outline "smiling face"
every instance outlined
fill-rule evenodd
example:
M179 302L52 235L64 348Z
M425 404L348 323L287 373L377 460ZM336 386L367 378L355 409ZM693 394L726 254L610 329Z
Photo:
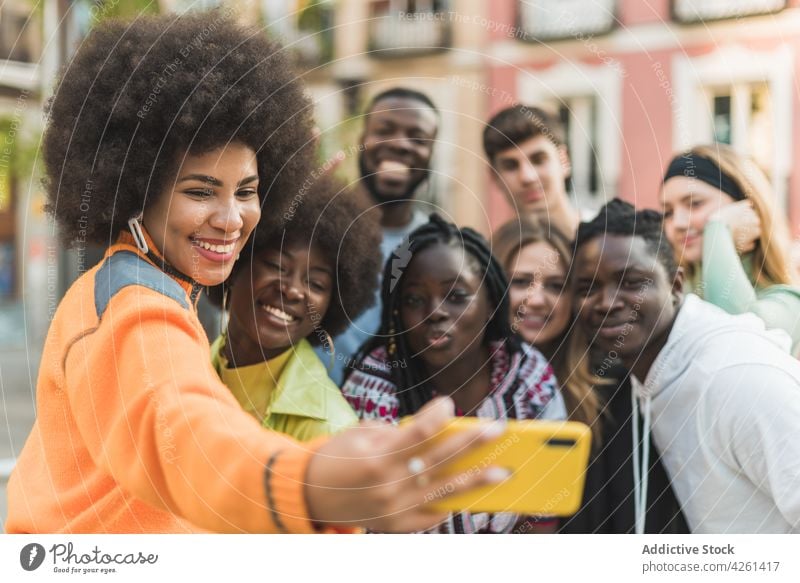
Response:
M570 320L571 310L571 295L565 287L566 279L566 270L564 260L551 245L543 241L524 245L512 259L508 270L510 278L509 297L511 308L511 321L512 329L521 335L528 343L541 347L559 338L564 332Z
M437 120L435 112L425 103L410 98L390 97L377 102L366 117L364 132L361 138L362 149L359 159L361 176L370 194L376 202L392 202L410 199L419 185L427 178L437 130Z
M235 259L260 218L260 203L257 191L259 181L255 153L247 146L236 142L203 154L187 154L182 160L179 168L154 203L144 210L143 223L154 243L166 261L180 272L203 285L217 285L229 276Z
M607 235L589 240L578 248L574 261L574 295L579 321L593 344L619 358L630 369L647 369L666 342L681 300L682 279L680 271L673 280L642 237L615 235ZM646 374L637 374L642 381Z
M281 248L268 248L254 255L252 262L242 266L237 273L229 292L230 310L228 333L230 352L237 367L267 360L285 351L313 333L324 317L329 307L334 283L332 269L326 257L316 245L309 248L308 243L287 243Z
M479 369L484 360L479 356L482 349L486 326L491 316L491 309L487 292L481 282L482 276L473 266L473 259L461 249L439 243L415 254L407 268L402 281L400 293L400 314L408 344L413 354L418 355L432 374L457 360L474 362Z
M665 233L682 265L690 265L698 263L702 259L703 237L703 230L710 216L722 206L735 202L733 198L705 182L690 177L674 176L665 182L662 188L662 200L664 216L664 227Z
M542 134L522 142L516 146L502 151L495 155L493 162L493 177L506 196L509 202L520 216L545 215L560 212L570 206L566 191L565 181L571 170L569 159L566 150L563 146L556 146L547 136Z

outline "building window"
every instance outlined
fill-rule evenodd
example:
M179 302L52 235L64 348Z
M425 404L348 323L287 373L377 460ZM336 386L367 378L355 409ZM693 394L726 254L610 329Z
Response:
M40 60L42 47L42 33L41 10L37 8L38 2L31 0L5 0L0 5L0 59L28 63L35 63Z
M334 23L333 2L329 0L261 0L261 16L267 27L267 31L281 37L288 49L292 51L301 66L308 67L320 66L327 63L333 58L334 42Z
M181 11L186 11L185 0L163 0L159 3L153 0L69 0L63 16L58 26L58 32L61 37L61 50L67 61L95 25L108 18L133 19L141 15L152 14L159 14L160 8ZM201 0L194 0L193 8L202 6ZM206 1L207 8L214 7Z
M731 94L713 95L712 100L713 116L712 131L715 141L720 143L731 144Z
M731 145L737 150L754 158L764 168L770 168L774 149L773 104L768 83L744 83L721 87L704 88L707 105L712 111L710 134L712 141Z
M692 58L680 55L673 60L673 75L676 101L673 106L673 147L675 151L681 151L697 144L716 142L729 144L738 151L755 159L771 179L778 201L782 208L788 208L788 180L792 170L792 114L794 54L791 47L783 46L773 51L763 53L729 45L708 55Z
M616 0L519 0L518 5L518 18L520 27L524 32L524 40L539 41L577 38L607 33L614 27L616 20L615 16Z
M572 170L571 178L572 190L581 208L593 208L598 206L597 201L602 200L601 196L602 184L600 180L600 171L597 153L598 146L597 125L597 102L594 96L589 95L577 97L566 98L550 105L558 107L559 116L564 126L566 139Z
M620 128L622 76L624 72L621 67L564 62L544 70L519 74L517 93L524 105L542 106L558 113L565 127L565 134L572 167L572 193L575 203L583 216L591 216L606 202L617 195L620 166L621 138Z
M160 0L156 3L164 12L171 12L182 13L190 11L207 11L224 5L223 0ZM150 0L145 0L146 4L151 4Z
M685 23L695 23L713 20L729 19L777 12L784 9L787 4L786 0L674 0L672 9L675 20Z
M370 56L377 58L396 57L407 57L438 52L449 48L451 41L451 25L446 1L442 0L377 0L370 3L369 36L369 46Z

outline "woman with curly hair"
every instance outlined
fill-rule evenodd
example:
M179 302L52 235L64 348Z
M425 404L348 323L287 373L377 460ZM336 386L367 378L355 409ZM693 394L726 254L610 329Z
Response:
M768 179L754 161L737 153L726 144L697 146L674 157L666 170L661 191L665 232L686 275L683 291L689 291L733 314L752 312L761 318L769 328L783 329L792 337L793 354L800 355L800 290L797 286L797 274L790 257L790 239L788 225L776 207L776 198Z
M381 232L377 217L354 192L349 192L336 180L323 176L305 194L296 209L283 215L283 224L265 215L240 261L236 264L222 295L229 311L227 328L212 345L212 361L216 370L242 406L265 426L303 441L337 432L357 423L357 417L311 346L321 346L335 358L331 337L348 327L348 317L355 318L372 303L382 260L380 252Z
M149 18L100 24L88 37L62 75L51 103L44 142L49 207L67 244L108 244L104 259L74 282L58 307L46 339L37 386L37 420L8 484L9 513L5 528L10 532L118 533L193 532L314 532L339 523L393 531L414 530L437 522L423 501L452 477L431 475L431 469L470 445L492 438L486 432L465 434L426 449L424 444L452 415L452 404L443 399L431 405L408 427L392 432L365 426L304 444L265 428L243 410L210 365L208 340L196 316L199 289L224 282L262 214L282 212L281 196L289 196L309 170L311 133L310 105L281 47L217 11L201 15ZM455 488L468 489L502 479L499 473L484 473Z

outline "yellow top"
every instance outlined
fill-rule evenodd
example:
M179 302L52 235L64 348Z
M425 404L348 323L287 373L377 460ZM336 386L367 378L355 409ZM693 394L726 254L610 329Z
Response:
M272 399L275 397L279 376L292 355L292 351L288 350L283 353L269 360L252 365L230 368L227 360L221 351L218 356L220 362L220 366L215 365L222 381L231 391L244 410L263 423L268 414Z
M241 367L230 368L222 350L225 343L225 335L220 335L211 346L212 364L244 410L253 415L266 427L304 441L339 432L358 423L357 416L343 396L340 390L328 376L325 368L308 341L304 339L292 348L268 361Z

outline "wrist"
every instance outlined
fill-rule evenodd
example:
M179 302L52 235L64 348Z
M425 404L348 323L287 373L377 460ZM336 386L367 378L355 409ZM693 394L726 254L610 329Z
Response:
M324 462L319 453L319 449L328 441L328 437L322 437L312 442L314 451L310 454L303 482L303 498L309 522L315 533L324 532L327 528L326 524L325 509L326 505L325 486L319 486L321 480L318 475L319 464Z
M264 473L264 485L266 508L275 532L302 533L314 533L313 520L309 513L306 491L308 469L316 447L323 442L325 438L319 440L309 443L300 443L287 439L283 447L276 447L265 462Z

